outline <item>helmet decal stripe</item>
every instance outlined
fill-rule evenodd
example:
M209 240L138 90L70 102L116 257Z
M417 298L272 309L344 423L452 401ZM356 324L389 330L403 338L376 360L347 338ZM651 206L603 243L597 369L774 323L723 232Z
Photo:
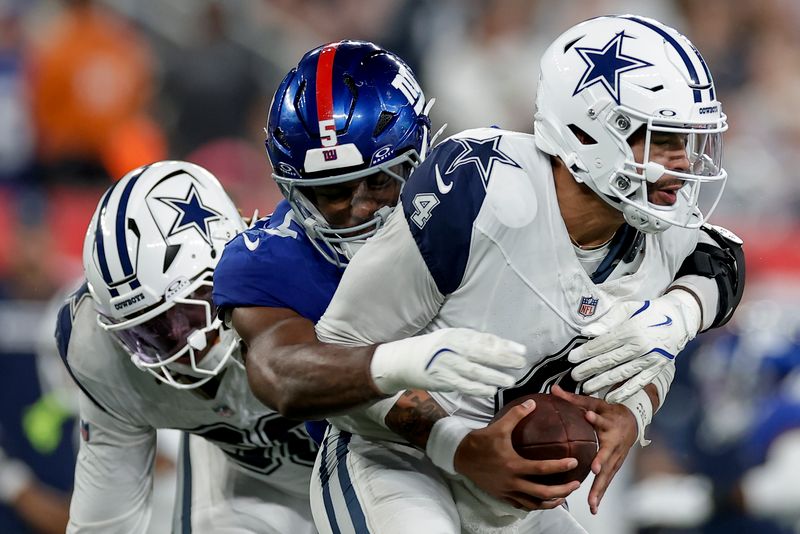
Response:
M127 248L126 237L126 217L127 207L131 192L135 184L143 172L150 166L144 166L141 171L130 179L122 193L119 203L117 214L116 229L117 252L122 266L124 276L129 276L133 274L133 269Z
M711 100L715 100L715 92L714 88L713 81L711 74L705 61L698 49L693 45L691 45L693 50L700 62L702 66L709 84L711 84L709 95Z
M320 122L334 119L333 112L333 91L332 84L334 57L335 59L336 49L339 43L334 43L323 48L319 55L316 73L316 95L317 115Z
M672 36L664 30L648 21L634 16L621 16L621 18L633 21L645 26L656 32L664 38L664 40L674 47L683 61L694 84L700 84L697 71L689 56L683 46ZM701 102L702 98L700 89L693 89L694 101ZM709 83L711 82L709 77Z
M110 273L104 247L104 238L102 228L108 204L112 193L117 184L114 184L106 193L100 204L98 215L97 225L95 231L95 238L97 259L103 279L107 284L111 284L113 280ZM116 290L112 288L112 295L115 296Z

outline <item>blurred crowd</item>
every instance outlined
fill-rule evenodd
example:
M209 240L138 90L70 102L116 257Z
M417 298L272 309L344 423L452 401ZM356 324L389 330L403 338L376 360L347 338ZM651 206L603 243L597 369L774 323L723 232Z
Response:
M767 466L780 437L800 425L800 321L791 319L800 293L800 249L793 238L800 228L800 114L794 113L800 90L800 2L785 0L395 0L0 0L0 389L5 408L0 419L0 454L26 461L45 486L66 497L70 490L75 410L42 376L42 358L51 364L58 358L46 350L52 325L42 322L48 302L80 277L83 234L101 192L133 167L164 158L185 159L205 166L219 177L245 214L269 213L279 198L263 146L266 112L279 79L313 46L344 38L372 40L404 57L418 75L427 97L438 99L432 113L435 129L447 122L446 136L467 128L492 125L531 132L539 56L553 38L577 21L601 14L630 12L658 19L688 34L710 65L730 128L726 135L724 164L731 178L713 219L745 238L749 280L743 312L725 332L702 336L681 360L674 390L653 431L664 438L639 456L599 519L586 518L591 532L800 532L800 491L781 507L753 503L751 496L775 478L753 470ZM25 532L24 513L0 504L0 532ZM783 453L797 456L797 440Z

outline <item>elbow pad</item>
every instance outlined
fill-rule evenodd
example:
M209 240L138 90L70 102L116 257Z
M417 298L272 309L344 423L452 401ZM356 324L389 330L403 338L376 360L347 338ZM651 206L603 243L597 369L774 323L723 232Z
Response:
M695 275L713 279L716 283L719 291L719 303L717 313L712 323L711 328L722 326L729 321L742 298L745 284L745 259L741 239L727 229L709 224L705 224L700 228L715 244L700 241L692 253L685 259L676 276Z

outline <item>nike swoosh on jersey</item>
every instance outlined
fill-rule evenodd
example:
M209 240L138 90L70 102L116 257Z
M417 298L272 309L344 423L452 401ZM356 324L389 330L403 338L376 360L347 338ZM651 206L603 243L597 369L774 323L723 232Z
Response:
M435 166L435 174L436 184L439 191L443 196L449 193L453 186L453 182L448 183L450 184L445 184L440 173L437 163Z
M244 243L247 249L251 251L252 252L256 250L260 243L260 238L258 238L253 241L249 238L247 234L245 234L247 233L243 234Z

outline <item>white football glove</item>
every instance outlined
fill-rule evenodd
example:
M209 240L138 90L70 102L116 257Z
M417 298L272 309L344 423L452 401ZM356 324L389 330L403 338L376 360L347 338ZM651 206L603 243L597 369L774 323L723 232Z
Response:
M695 337L700 328L700 307L690 294L682 290L676 290L650 301L628 301L617 304L602 318L584 328L581 334L595 338L571 351L568 357L568 362L581 363L572 370L571 377L577 381L587 380L582 388L587 395L627 380L623 385L607 394L605 400L611 403L618 403L626 399L652 382L665 366L670 364L689 341Z
M371 374L376 385L383 393L390 395L405 389L420 389L429 391L448 392L455 391L474 396L493 396L499 387L507 387L515 384L515 378L510 374L499 369L521 369L527 364L524 345L489 334L465 328L446 328L434 332L380 345L376 348L371 364Z

